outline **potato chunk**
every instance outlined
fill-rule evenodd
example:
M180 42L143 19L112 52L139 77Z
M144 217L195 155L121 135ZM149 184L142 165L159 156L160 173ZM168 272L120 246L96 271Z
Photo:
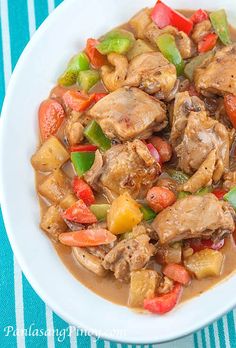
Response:
M59 204L61 208L65 210L66 209L70 207L78 200L73 193L68 193L60 202Z
M50 201L54 203L59 203L69 191L69 186L68 179L64 173L59 169L56 169L52 174L48 175L43 183L39 185L38 190L39 193L44 197Z
M48 208L46 212L42 217L40 226L49 236L49 237L55 241L58 241L59 234L65 232L68 228L62 217L61 218L60 208L57 206L52 205Z
M128 192L121 195L113 201L110 209L107 216L108 230L115 234L120 234L131 231L134 226L138 225L141 221L143 216L136 201L132 198Z
M67 151L60 141L55 137L53 136L46 140L32 157L31 162L34 168L37 170L44 172L52 171L60 167L69 159L69 155Z
M131 273L131 281L130 286L128 303L130 307L143 307L144 298L145 299L149 299L154 297L155 295L156 290L160 283L161 278L160 276L156 271L152 270L141 270L139 271L135 271Z
M212 276L219 276L221 272L223 264L224 258L223 254L220 252L215 250L209 249L205 249L195 253L184 261L184 263L187 269L195 275L197 279L200 279Z
M154 50L149 43L146 42L140 39L139 39L135 41L134 45L127 54L127 57L129 61L131 60L137 56L144 53L150 52L154 52Z

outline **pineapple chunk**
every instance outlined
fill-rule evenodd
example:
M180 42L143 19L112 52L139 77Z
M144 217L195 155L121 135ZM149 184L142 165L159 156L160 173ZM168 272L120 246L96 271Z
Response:
M68 193L60 202L59 204L62 209L65 210L70 207L78 200L75 196L74 194L70 193Z
M187 258L184 262L186 268L195 275L197 279L200 279L212 276L219 276L221 272L223 264L224 258L223 254L220 252L215 250L209 249L205 249L195 253L191 256Z
M48 233L48 234L54 241L58 241L59 234L65 232L68 228L62 217L61 218L60 208L57 206L52 205L48 208L46 212L42 217L40 226L44 231Z
M37 170L44 172L52 171L60 167L69 159L69 155L67 151L60 141L55 137L53 136L46 140L32 157L31 162L34 168Z
M132 199L132 198L128 192L125 192L113 201L110 209L108 213L107 218L108 227L109 231L115 234L120 234L131 231L134 226L138 225L141 221L143 216L136 201Z
M134 45L127 54L127 57L129 61L131 60L137 56L141 54L150 52L154 52L154 50L151 46L151 45L144 41L140 39L139 39L135 41Z
M54 203L59 203L64 197L68 192L69 190L68 178L65 175L60 169L56 169L53 173L46 177L45 181L41 184L39 185L38 190L41 195L46 198L50 201Z
M155 271L153 270L138 270L140 271L135 271L131 273L131 281L130 286L128 303L130 307L143 307L144 298L145 299L149 299L155 297L156 290L160 283L161 276Z

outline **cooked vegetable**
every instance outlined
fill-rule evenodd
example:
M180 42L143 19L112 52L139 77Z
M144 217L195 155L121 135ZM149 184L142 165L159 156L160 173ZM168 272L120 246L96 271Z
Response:
M158 264L162 264L163 265L171 263L181 263L182 259L182 243L180 242L176 242L171 245L161 246L157 246L156 256L155 257Z
M189 192L181 191L179 192L178 193L177 198L180 199L184 198L192 194Z
M143 215L143 219L147 221L153 220L156 216L156 214L148 205L144 204L140 207L140 209Z
M184 68L184 62L179 51L179 50L176 45L174 36L170 34L166 33L157 37L156 41L157 45L161 52L164 56L170 62L175 65L178 76L179 75L183 74Z
M73 222L85 224L91 224L97 222L97 218L96 217L85 204L80 198L79 200L65 211L63 212L62 216L63 218Z
M176 201L176 197L174 193L170 190L168 188L162 187L153 187L148 191L147 198L146 197L149 206L157 213L161 211L167 207L171 205Z
M152 19L156 24L161 29L169 25L176 27L178 30L183 31L188 35L189 35L193 27L193 25L192 21L184 16L180 13L172 9L168 6L159 0L158 0L152 11L151 16Z
M77 112L81 112L84 111L92 105L94 101L94 94L90 95L86 95L79 92L75 90L68 90L63 96L63 100L67 108Z
M44 172L52 171L60 167L69 159L69 155L65 148L61 143L56 137L52 136L46 140L32 157L31 162L34 168L37 170Z
M85 145L74 145L70 147L70 152L95 152L97 150L97 146L91 145L92 144L87 144Z
M51 205L43 215L41 221L40 226L44 231L48 233L48 234L54 241L58 241L59 234L67 230L67 226L61 216L61 212L59 207L54 205Z
M73 185L73 190L78 199L82 199L86 205L90 205L94 203L95 203L95 198L93 192L91 188L85 181L80 178L76 176L75 176L73 180L72 187Z
M77 261L83 266L90 271L94 273L98 276L100 277L104 277L107 273L107 270L104 269L102 265L102 261L97 257L91 254L83 248L76 247L72 247L73 256L75 257L76 261Z
M53 172L53 173L46 177L46 179L39 185L38 189L39 193L50 201L54 203L59 203L69 191L68 179L64 173L59 169L58 169Z
M59 235L59 240L62 244L73 247L88 247L109 244L115 241L116 240L116 236L107 230L105 229L98 228L94 229L91 229L83 230L72 232L63 233Z
M184 72L185 76L191 81L193 81L194 73L197 68L206 60L214 56L214 52L213 51L209 51L209 52L204 53L197 56L191 59L191 61L185 65Z
M202 40L198 42L198 50L201 54L202 53L212 50L215 46L217 42L218 37L219 36L214 33L210 33L208 34L202 38Z
M206 11L205 11L201 9L197 10L190 18L190 20L195 24L196 24L208 19L209 17Z
M75 202L76 204L77 199L74 194L70 193L66 194L68 195L65 195L63 199L61 200L59 204L60 206L63 210L67 209L73 205Z
M189 177L185 174L183 172L176 170L172 169L168 171L168 174L172 177L170 178L174 179L177 183L182 184L188 181Z
M224 104L227 115L229 118L234 128L236 129L236 96L231 94L229 94L224 96Z
M236 208L236 187L233 187L229 192L225 194L223 198L224 198L224 200L228 201L235 210Z
M103 98L109 94L107 93L95 93L94 95L94 99L95 103L96 103Z
M92 166L94 162L95 158L95 152L72 152L71 155L71 160L73 165L76 172L79 177L81 176L89 170Z
M86 71L81 71L78 76L77 82L79 86L83 91L88 92L100 79L100 75L98 71L94 70L84 70Z
M154 50L151 45L149 45L146 41L139 39L137 40L136 40L133 46L129 51L127 54L127 57L129 61L130 61L137 56L144 53L150 52L154 52Z
M222 200L225 195L226 195L227 191L223 189L219 188L217 188L213 190L212 193L220 200Z
M154 148L153 144L149 143L148 145L147 143L147 147L150 153L156 161L157 163L161 163L161 158L159 153L155 147Z
M80 71L81 71L89 69L89 60L86 54L82 52L72 58L68 64L67 68L63 74L59 77L58 81L59 85L66 86L70 86L76 83L77 78Z
M153 136L150 140L150 141L157 150L160 155L162 163L167 162L171 159L172 155L172 148L170 144L165 140L160 137L156 136Z
M107 218L107 214L109 210L110 206L109 204L92 204L90 207L90 209L99 221L105 220Z
M145 309L155 314L164 314L168 312L173 309L178 302L181 296L182 292L182 287L180 284L176 283L173 289L169 293L155 297L152 299L148 299L144 300L144 309Z
M131 278L128 303L130 307L142 307L145 299L150 299L155 297L155 294L161 278L159 274L156 271L152 270L148 270L144 269L146 270L135 271L131 273Z
M200 189L196 192L196 195L204 195L211 192L212 191L212 187L211 186L207 186L209 187L205 187Z
M143 216L136 201L132 199L128 192L121 195L112 202L111 207L108 213L107 218L108 229L115 234L120 234L131 231L134 226L141 222Z
M197 279L202 279L208 277L215 276L219 276L221 272L223 264L224 258L223 254L220 252L215 250L209 249L205 249L195 253L184 261L185 267L197 277Z
M42 141L44 141L52 135L53 135L57 132L63 121L65 117L65 113L63 108L61 104L55 100L49 99L47 99L41 103L39 108L38 115L39 125Z
M167 276L169 278L179 283L184 285L188 285L190 283L191 279L191 278L188 272L185 268L184 266L178 264L172 263L170 263L165 266L163 270L163 274Z
M227 17L225 10L221 9L223 10L218 10L211 13L210 14L210 19L213 27L215 31L218 35L223 44L227 45L231 43L231 41L228 24Z
M205 249L210 249L217 250L221 249L224 245L225 241L226 240L222 239L218 241L214 241L210 239L205 239L195 238L187 241L188 244L193 250L195 252Z
M114 52L120 54L124 54L128 52L132 47L133 46L135 41L134 37L132 33L126 30L122 29L115 29L105 35L105 36L101 41L96 47L98 51L102 54L108 54L112 52Z
M106 57L99 52L96 48L96 47L99 43L99 41L91 38L87 40L87 43L85 51L88 56L93 67L97 69L101 68L101 66L105 65L107 61L106 62Z
M104 134L102 129L98 123L94 120L90 122L85 129L84 132L85 137L93 144L97 146L103 151L104 151L108 150L111 146L111 140Z

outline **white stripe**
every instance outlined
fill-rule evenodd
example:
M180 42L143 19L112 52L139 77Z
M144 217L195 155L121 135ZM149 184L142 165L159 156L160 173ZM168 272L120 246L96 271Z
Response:
M96 348L97 346L96 342L96 338L95 337L91 337L90 340L90 348Z
M8 4L7 6L8 1L4 0L0 0L0 8L1 20L2 40L3 51L4 69L5 87L5 91L8 85L8 83L10 79L12 68L11 60L10 39L9 30L8 9Z
M170 345L173 348L194 347L193 336L194 335L190 335L185 337L184 338L173 341L170 343L163 343L155 346L158 348L170 348Z
M226 348L230 348L230 344L228 328L227 319L225 315L222 319L223 319L223 323L224 331L225 340Z
M104 348L110 348L110 342L106 341L104 341Z
M70 347L73 348L77 348L77 339L76 330L72 330L70 334Z
M216 346L216 348L220 348L219 336L218 333L217 322L214 322L213 324L214 334Z
M22 277L22 273L20 268L14 256L14 278L15 298L15 307L16 323L16 327L20 332L24 333L24 309L23 298ZM20 334L16 336L17 340L17 347L20 348L24 348L25 346L25 338L24 334Z
M48 0L48 10L49 14L53 11L55 6L54 1L55 0Z
M36 29L35 13L34 4L34 0L27 0L28 15L29 29L29 33L31 38L34 33Z
M45 305L46 319L46 326L49 334L47 336L47 347L49 348L53 348L55 347L54 336L53 332L54 332L53 318L53 314L51 310L48 306Z
M201 331L199 331L195 334L197 335L198 347L201 348L202 346L202 342Z
M204 329L206 340L206 347L208 348L209 347L210 348L210 339L208 327Z
M117 346L117 348L122 348L122 345L118 343ZM132 346L128 345L128 348Z

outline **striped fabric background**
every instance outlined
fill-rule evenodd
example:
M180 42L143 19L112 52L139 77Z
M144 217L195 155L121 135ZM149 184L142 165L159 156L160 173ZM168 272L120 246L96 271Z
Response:
M7 238L1 213L0 214L0 348L38 348L69 347L74 348L78 347L85 348L121 348L134 346L99 340L73 332L69 337L69 324L65 322L49 309L36 294L22 273L13 255ZM12 72L22 51L34 32L49 14L63 0L0 0L0 111L2 106L5 92ZM198 348L217 347L225 348L232 347L236 348L236 311L232 311L216 322L194 334L174 342L144 347L177 348Z

